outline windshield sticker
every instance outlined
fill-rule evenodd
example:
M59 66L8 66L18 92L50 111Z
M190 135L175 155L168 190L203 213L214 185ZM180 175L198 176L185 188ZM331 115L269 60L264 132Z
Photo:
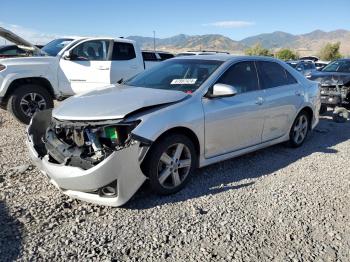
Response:
M171 83L169 84L174 85L192 85L196 83L197 79L173 79Z

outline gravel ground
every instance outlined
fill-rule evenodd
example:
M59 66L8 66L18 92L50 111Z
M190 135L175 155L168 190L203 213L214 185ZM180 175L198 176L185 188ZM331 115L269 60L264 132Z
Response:
M102 207L70 199L59 192L30 164L24 143L24 127L16 122L4 111L0 111L0 260L64 261L68 260L95 261L290 261L350 261L350 122L343 124L335 124L326 117L322 119L316 131L311 134L302 148L292 149L279 145L199 170L186 188L177 194L166 197L153 196L146 184L127 205L121 208Z

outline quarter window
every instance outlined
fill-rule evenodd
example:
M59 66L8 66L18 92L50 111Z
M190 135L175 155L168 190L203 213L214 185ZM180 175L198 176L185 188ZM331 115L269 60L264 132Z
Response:
M238 93L243 93L251 91L258 90L259 86L256 69L254 62L248 61L246 62L240 62L230 67L220 78L217 83L227 84L233 86L237 89Z
M133 44L130 43L114 42L112 58L112 60L130 60L136 58L136 55L135 50Z
M259 74L262 86L265 89L270 88L287 85L293 84L297 82L293 76L288 72L282 66L277 63L273 62L260 61L258 62L259 68Z
M92 61L106 61L107 59L109 45L109 41L105 40L91 40L93 41L88 41L81 44L74 48L71 53L72 57L73 60Z

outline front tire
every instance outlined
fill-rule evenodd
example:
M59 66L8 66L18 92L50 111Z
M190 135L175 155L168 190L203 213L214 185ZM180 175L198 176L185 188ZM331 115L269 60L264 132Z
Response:
M149 177L151 189L157 194L166 195L172 194L177 192L185 186L197 165L197 155L192 141L186 136L178 134L174 134L163 138L154 145L144 160L143 171Z
M53 103L53 99L50 93L43 87L39 85L31 84L26 84L17 88L11 95L8 101L7 106L7 110L19 121L25 124L29 124L30 121L35 112L40 111L51 108L55 105Z
M294 122L290 131L289 138L290 136L289 142L289 146L294 148L299 147L303 144L306 139L307 136L310 128L310 120L308 114L305 112L301 112L296 118Z

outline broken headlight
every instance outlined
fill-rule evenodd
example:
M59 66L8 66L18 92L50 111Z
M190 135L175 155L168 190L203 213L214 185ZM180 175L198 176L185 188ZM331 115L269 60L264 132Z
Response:
M131 139L131 131L141 122L139 121L135 121L131 122L125 122L119 123L115 125L108 125L101 128L98 133L99 135L99 139L100 143L110 148L115 149L126 146L130 141Z

